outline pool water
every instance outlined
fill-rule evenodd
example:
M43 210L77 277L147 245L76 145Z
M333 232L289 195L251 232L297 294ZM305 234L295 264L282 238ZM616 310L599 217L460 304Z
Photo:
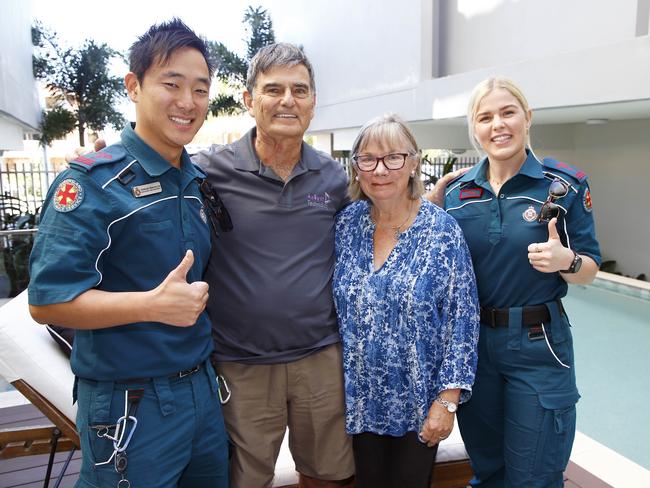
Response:
M628 295L596 286L583 287L571 284L568 296L563 300L571 321L574 341L578 387L582 396L578 404L578 430L650 470L650 300Z

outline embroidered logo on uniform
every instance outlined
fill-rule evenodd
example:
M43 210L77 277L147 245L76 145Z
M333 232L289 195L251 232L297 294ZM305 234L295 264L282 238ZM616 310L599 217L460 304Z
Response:
M483 194L483 188L466 188L460 190L459 198L460 200L476 198L480 198Z
M202 206L200 209L200 217L204 223L205 224L207 224L207 216L204 208Z
M525 221L529 222L533 222L537 219L538 215L537 212L533 206L531 204L522 214L522 215Z
M146 185L133 186L132 191L133 195L137 198L143 197L163 192L160 182L153 182L155 183L144 184Z
M311 193L307 195L307 206L313 206L323 208L327 208L329 203L331 202L331 197L326 191L322 194Z
M54 195L53 204L56 211L63 212L69 212L75 209L82 203L84 196L84 191L80 184L75 179L66 179L60 183Z
M592 201L590 193L590 190L587 188L585 191L583 199L583 205L585 209L588 213L592 211Z

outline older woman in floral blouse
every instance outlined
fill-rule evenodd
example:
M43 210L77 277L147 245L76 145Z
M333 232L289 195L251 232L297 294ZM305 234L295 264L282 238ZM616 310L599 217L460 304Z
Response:
M354 176L349 187L353 202L338 215L336 226L336 260L333 289L343 345L346 400L346 429L353 437L357 487L429 487L438 443L452 432L456 406L470 398L477 360L476 347L478 335L478 302L471 260L462 232L454 220L441 209L421 197L423 190L418 147L405 123L392 114L371 121L362 128L353 146Z

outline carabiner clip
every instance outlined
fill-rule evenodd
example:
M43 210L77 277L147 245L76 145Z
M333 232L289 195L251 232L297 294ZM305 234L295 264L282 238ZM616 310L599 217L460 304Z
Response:
M231 397L231 392L225 379L223 376L218 374L216 377L218 388L218 393L220 402L222 405L227 403ZM225 400L222 391L222 384L223 386L223 390L225 393Z

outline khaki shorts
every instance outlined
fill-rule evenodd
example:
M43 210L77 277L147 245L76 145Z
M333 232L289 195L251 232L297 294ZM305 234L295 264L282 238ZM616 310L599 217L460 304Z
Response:
M289 446L299 472L311 477L324 480L342 480L354 475L354 464L350 437L345 432L345 411L341 343L335 344L295 362L266 365L253 365L230 362L217 362L217 370L226 380L232 393L230 401L222 407L227 430L234 445L230 466L231 488L259 488L271 486L275 464L286 429L289 426Z

